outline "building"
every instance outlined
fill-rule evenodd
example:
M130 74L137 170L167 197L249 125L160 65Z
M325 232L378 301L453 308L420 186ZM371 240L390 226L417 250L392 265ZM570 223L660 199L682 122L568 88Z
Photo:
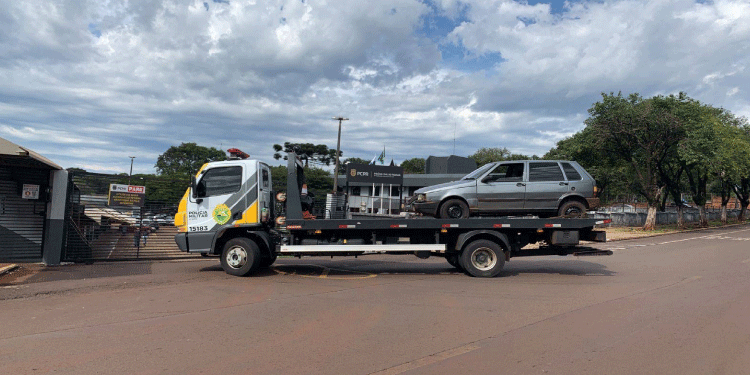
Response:
M473 159L453 155L446 157L429 156L425 162L425 174L403 174L403 186L370 184L364 183L348 183L345 175L338 175L338 185L342 186L348 197L347 205L349 213L388 214L398 214L404 201L420 188L458 180L478 167Z
M44 262L48 264L59 264L61 255L64 235L64 216L68 182L67 171L45 157L29 149L0 138L0 262Z

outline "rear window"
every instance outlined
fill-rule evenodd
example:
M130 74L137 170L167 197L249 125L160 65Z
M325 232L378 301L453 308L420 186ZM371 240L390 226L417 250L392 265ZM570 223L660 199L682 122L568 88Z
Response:
M562 171L559 166L557 162L538 162L534 163L529 163L529 181L565 181Z
M582 180L581 176L575 168L569 163L562 163L563 169L568 180L571 181Z

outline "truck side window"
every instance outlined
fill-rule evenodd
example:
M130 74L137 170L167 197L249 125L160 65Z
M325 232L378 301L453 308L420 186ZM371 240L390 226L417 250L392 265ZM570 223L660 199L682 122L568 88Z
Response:
M569 181L576 181L583 180L581 176L575 168L569 163L562 163L563 169Z
M562 171L559 166L557 162L536 162L532 163L529 163L529 181L535 181L539 182L544 181L565 181Z
M269 189L269 174L268 170L264 168L263 170L262 168L262 183L263 189Z
M196 187L196 193L197 197L206 197L233 193L240 190L242 183L242 167L238 166L234 166L232 167L222 167L210 169L204 174L202 179L198 183Z

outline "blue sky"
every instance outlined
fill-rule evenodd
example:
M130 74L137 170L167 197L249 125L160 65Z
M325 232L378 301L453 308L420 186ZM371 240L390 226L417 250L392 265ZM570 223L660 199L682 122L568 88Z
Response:
M77 167L99 172L128 172L131 156L136 156L134 171L153 174L156 157L171 146L189 142L226 149L234 146L257 158L274 164L272 144L286 141L323 143L335 148L338 123L330 117L347 116L341 140L344 157L372 158L386 148L387 158L398 162L411 157L443 156L454 153L467 156L481 147L505 147L516 153L544 154L559 140L582 129L588 110L603 92L637 92L645 96L685 92L692 97L748 117L750 111L750 3L746 0L658 0L536 1L380 0L376 2L296 0L263 1L215 0L31 1L5 3L0 15L0 136L41 153L64 167Z

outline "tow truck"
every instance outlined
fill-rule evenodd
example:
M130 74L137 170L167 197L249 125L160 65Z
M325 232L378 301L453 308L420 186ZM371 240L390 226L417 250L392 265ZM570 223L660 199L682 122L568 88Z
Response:
M181 251L220 256L221 266L226 273L237 276L247 276L272 265L280 255L296 257L327 256L359 256L373 254L412 254L423 259L433 256L443 257L453 266L474 277L495 277L501 273L505 263L515 257L557 255L612 255L607 251L581 246L580 241L606 242L606 232L596 229L610 221L590 218L489 217L457 219L390 217L359 219L316 219L309 214L311 199L306 190L303 161L293 152L287 155L287 192L272 192L271 170L269 165L257 160L251 160L239 150L230 149L231 160L205 163L193 178L179 205L175 220L178 232L174 239ZM535 242L541 245L534 248L523 248ZM281 209L276 212L277 201Z

